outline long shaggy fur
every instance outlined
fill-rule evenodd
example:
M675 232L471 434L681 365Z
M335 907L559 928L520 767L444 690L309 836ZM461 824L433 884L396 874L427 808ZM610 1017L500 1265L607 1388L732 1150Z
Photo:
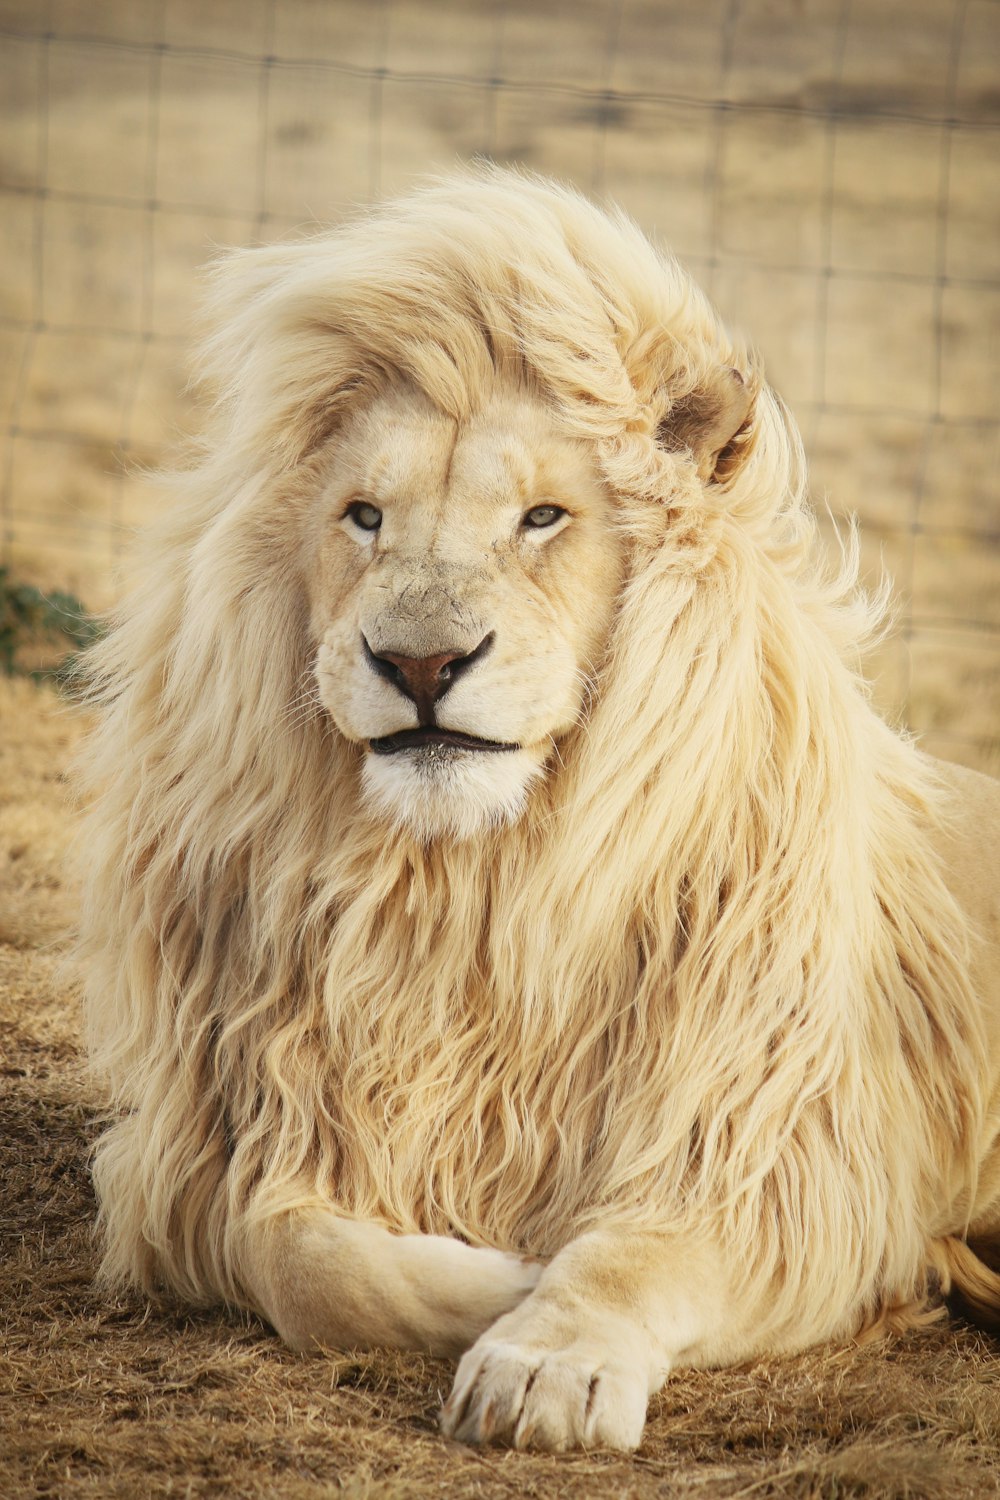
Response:
M242 1228L299 1202L334 1201L345 1214L547 1256L597 1224L713 1228L764 1301L767 1329L804 1344L924 1304L936 1226L971 1203L986 1067L961 918L927 849L938 793L928 763L871 711L857 663L880 610L858 592L853 548L834 579L818 563L797 435L786 412L679 265L654 250L629 221L528 177L485 170L446 180L313 242L231 255L215 276L204 371L218 392L213 426L189 468L166 481L164 517L141 587L93 658L104 722L91 750L84 943L90 1036L117 1112L96 1153L106 1276L202 1301L246 1302ZM584 711L518 820L471 840L421 841L386 826L360 795L359 762L311 698L300 536L320 457L346 412L403 375L452 416L467 415L496 371L510 371L594 445L628 542L629 572ZM722 456L716 484L679 483L677 459L656 440L663 423L721 362L738 368L757 393L751 425Z

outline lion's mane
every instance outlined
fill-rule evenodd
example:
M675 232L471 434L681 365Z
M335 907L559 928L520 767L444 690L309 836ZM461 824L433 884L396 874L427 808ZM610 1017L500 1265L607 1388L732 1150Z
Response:
M768 1287L770 1325L821 1338L923 1300L942 1179L959 1160L958 1213L970 1198L985 1069L961 918L927 850L939 793L925 759L874 714L858 672L859 649L878 621L879 605L859 593L851 545L835 578L819 563L795 428L744 346L734 344L687 274L625 220L529 176L485 170L449 177L330 236L228 256L215 275L204 369L217 394L208 435L186 468L164 481L163 517L139 587L92 661L104 718L85 772L93 804L85 832L87 1005L94 1052L116 1112L95 1153L106 1276L203 1300L246 1301L242 1233L247 1223L318 1198L400 1230L429 1230L546 1255L598 1222L715 1229L748 1278ZM383 826L359 798L358 759L303 688L310 668L300 540L320 456L349 408L404 375L453 416L468 413L497 369L513 371L596 447L631 557L610 640L582 715L520 821L472 840L428 844ZM721 363L735 365L756 391L752 423L723 454L714 484L683 483L657 432Z

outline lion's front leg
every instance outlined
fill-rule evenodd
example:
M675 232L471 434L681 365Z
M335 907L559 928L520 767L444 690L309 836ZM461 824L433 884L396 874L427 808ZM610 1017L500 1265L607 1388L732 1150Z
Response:
M724 1346L730 1357L740 1343L718 1257L709 1246L686 1244L666 1235L607 1231L586 1235L566 1246L543 1273L533 1294L489 1328L460 1361L452 1393L441 1416L444 1434L469 1443L496 1442L555 1451L576 1447L636 1448L641 1440L648 1399L677 1363L710 1363Z
M392 1348L446 1355L459 1354L499 1317L517 1305L535 1285L543 1267L524 1257L489 1248L477 1248L440 1235L394 1234L374 1223L345 1218L326 1205L279 1214L244 1229L241 1272L251 1306L268 1320L288 1345L299 1350Z

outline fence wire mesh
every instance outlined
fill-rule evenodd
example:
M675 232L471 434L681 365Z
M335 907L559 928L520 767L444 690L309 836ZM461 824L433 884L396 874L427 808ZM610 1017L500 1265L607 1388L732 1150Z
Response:
M997 500L1000 273L1000 4L992 0L105 0L0 0L0 436L0 563L44 586L70 588L95 607L109 602L127 579L129 538L157 502L141 477L192 423L183 378L199 267L219 245L279 239L402 188L428 169L477 155L526 164L618 201L688 264L732 322L750 335L803 428L817 500L861 518L869 576L887 567L899 592L897 631L873 662L878 702L940 754L1000 770L1000 507Z

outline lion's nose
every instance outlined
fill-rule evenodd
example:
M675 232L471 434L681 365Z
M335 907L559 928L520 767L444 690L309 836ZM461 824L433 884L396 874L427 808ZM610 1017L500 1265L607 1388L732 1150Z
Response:
M491 631L470 653L448 652L417 658L386 651L375 654L363 634L362 641L366 661L371 668L416 704L420 724L433 723L433 704L443 697L459 676L486 655L492 646L495 635Z

